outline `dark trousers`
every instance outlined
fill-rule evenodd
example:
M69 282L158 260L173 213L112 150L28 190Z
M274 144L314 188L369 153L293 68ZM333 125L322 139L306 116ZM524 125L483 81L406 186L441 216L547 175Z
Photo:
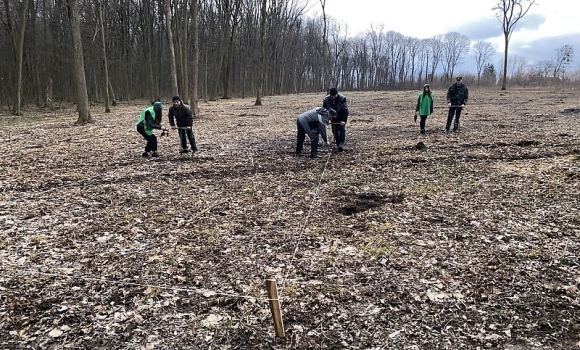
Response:
M454 129L455 130L457 130L459 125L460 115L461 115L462 107L449 107L449 109L447 121L446 126L446 130L449 131L454 116L455 116Z
M334 138L334 140L337 145L342 144L344 144L345 140L345 125L342 125L338 123L336 124L333 123L331 126L332 126L332 131Z
M303 149L303 145L306 137L306 132L301 124L298 119L297 122L297 137L296 150L296 154L300 154L301 153ZM310 140L311 146L311 152L310 150L311 155L315 155L317 154L318 144L319 137L317 135L316 137Z
M193 129L178 129L182 149L186 149L187 147L187 142L188 140L191 146L191 150L193 151L197 150L195 138L193 131Z
M420 118L420 129L423 134L425 131L426 124L426 120L428 116L421 115Z
M153 134L149 135L145 132L145 128L142 124L138 124L140 125L137 125L137 131L144 137L147 142L145 149L145 152L149 152L151 151L156 152L157 150L157 137Z

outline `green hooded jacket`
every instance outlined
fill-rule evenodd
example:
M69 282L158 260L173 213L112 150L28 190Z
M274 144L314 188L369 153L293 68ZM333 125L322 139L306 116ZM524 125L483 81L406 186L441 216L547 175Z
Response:
M147 135L152 135L153 133L153 128L147 122L146 118L146 114L148 111L153 119L154 119L155 114L154 107L152 106L147 108L146 108L141 114L136 124L137 125L141 124L142 123L144 127L144 129Z
M434 96L432 93L429 95L425 95L424 97L423 92L419 94L419 97L417 102L416 111L418 111L421 116L427 116L433 113L433 102Z

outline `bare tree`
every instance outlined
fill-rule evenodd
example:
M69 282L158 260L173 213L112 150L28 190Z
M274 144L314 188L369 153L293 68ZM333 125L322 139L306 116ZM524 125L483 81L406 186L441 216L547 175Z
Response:
M326 0L319 0L321 5L322 11L323 28L322 37L322 48L323 68L323 75L324 87L328 90L330 83L331 78L330 65L330 46L328 38L328 22L326 12Z
M333 59L331 76L329 81L332 86L339 87L342 79L340 72L339 65L339 59L343 56L346 51L348 47L348 42L347 38L348 32L347 30L343 30L341 24L336 21L330 21L330 35L332 43L332 47L330 50Z
M17 73L14 77L14 84L13 105L12 114L17 115L21 115L22 97L23 64L24 43L26 24L26 15L28 3L28 0L23 0L16 4L18 7L18 14L19 18L16 33L16 37L14 37L12 27L12 20L10 17L10 9L8 0L4 0L5 9L7 18L6 21L6 26L10 35L13 44L14 62L14 69Z
M431 57L431 69L429 81L431 84L435 75L435 72L438 66L442 59L443 53L443 35L437 35L429 39L429 49Z
M191 97L190 106L197 116L199 113L198 102L199 76L198 78L199 70L199 25L198 27L199 19L199 5L198 0L191 0L190 8L192 25L191 26L192 33L190 36L192 43L191 47L192 51L191 55L193 67L192 68L191 88L192 90Z
M101 45L103 58L103 62L105 78L105 113L110 113L109 102L109 77L107 59L106 48L104 28L102 10L100 2L97 2L97 10L99 19L99 23L101 34Z
M407 75L405 78L405 82L409 81L412 86L415 82L416 74L416 70L420 70L418 76L420 81L422 65L422 58L425 58L421 54L420 40L416 38L410 37L405 37L405 47L408 54L408 58L406 62L405 70Z
M143 52L144 60L142 69L145 73L142 79L145 83L147 87L146 92L150 101L154 101L158 95L158 85L154 75L154 63L153 54L155 18L151 2L147 1L146 2L142 2L139 8L140 9L139 24L141 28L142 41L141 48Z
M429 39L419 39L418 46L418 52L416 65L418 70L417 77L417 81L420 82L423 80L426 82L428 81L428 75L430 59Z
M383 40L384 34L383 32L384 28L384 24L379 24L376 30L371 23L370 29L367 33L367 39L370 43L371 65L372 70L369 76L370 82L369 80L370 85L377 87L379 83L381 73L380 68L381 58L384 53L383 45L384 38Z
M229 23L228 27L229 29L229 37L223 64L223 88L224 90L222 98L226 99L230 97L230 81L232 74L233 57L235 48L236 48L235 43L241 15L242 1L240 0L233 0L229 4L229 18L227 19Z
M558 77L563 74L565 69L570 63L572 59L573 55L573 47L568 45L564 45L564 46L556 50L556 58L554 64L553 77Z
M526 15L536 0L499 0L497 4L491 9L496 11L496 17L502 25L502 29L504 36L504 47L503 78L501 90L506 90L508 55L508 49L512 34L518 21Z
M189 53L187 49L189 40L188 21L188 6L189 0L180 0L175 3L175 21L176 25L175 38L175 45L177 45L177 50L179 54L179 61L178 70L179 74L177 77L180 94L179 94L183 101L189 101L189 66L188 61Z
M453 76L455 68L463 59L465 54L469 51L471 41L468 37L464 35L457 32L451 32L444 35L443 40L444 44L443 48L444 56L443 65L444 63L444 73L446 80Z
M544 60L537 62L535 68L535 75L540 76L538 77L546 78L550 76L550 74L554 69L554 62L550 60Z
M481 74L483 70L483 68L489 61L492 57L495 51L491 43L487 41L477 41L473 47L473 58L475 59L477 72L477 85L480 85Z
M260 47L258 69L257 76L258 74L257 91L257 97L254 105L261 106L262 104L261 98L262 99L264 79L265 74L264 70L265 52L265 33L267 17L267 0L261 0L260 19Z
M538 69L530 67L530 62L526 57L515 54L510 54L508 57L508 63L506 77L507 75L507 83L513 85L520 85L529 83L530 77L538 76L540 77L549 76L548 72L544 74L542 69ZM503 57L497 60L496 65L497 67L501 67L498 71L497 83L500 84L503 73L503 66L504 60ZM549 62L549 67L553 67L551 60L541 61L544 62ZM542 63L542 67L547 66L543 63ZM548 67L548 71L552 70Z
M170 71L171 77L171 82L174 94L179 94L179 91L177 79L177 72L175 56L175 52L171 22L171 0L165 0L165 8L166 26L167 38L169 49L169 56L171 72Z
M88 97L85 73L81 35L78 4L77 0L67 0L68 6L68 15L71 23L74 51L73 49L74 58L73 62L76 82L76 99L79 116L77 120L77 124L83 124L92 122Z
M508 69L507 74L509 78L511 83L521 84L525 78L526 72L529 65L529 60L523 56L517 55L509 55L508 60Z
M365 89L369 87L369 80L371 79L372 69L371 70L372 65L371 58L369 54L369 47L370 45L366 37L358 36L352 39L353 68L353 72L355 81L353 87L360 89Z

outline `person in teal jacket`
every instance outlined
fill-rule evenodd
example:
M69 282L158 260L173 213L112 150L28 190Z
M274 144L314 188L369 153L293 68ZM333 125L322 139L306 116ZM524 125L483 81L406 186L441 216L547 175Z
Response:
M142 154L142 157L147 158L150 152L152 157L159 157L157 150L157 137L153 134L153 129L167 131L168 128L159 124L161 122L162 114L162 109L164 106L160 101L156 101L152 106L145 109L141 114L136 124L137 131L144 137L147 142L145 150Z
M417 101L415 114L414 116L414 120L416 123L417 115L419 115L420 119L420 133L425 135L426 131L425 129L427 117L433 113L434 104L433 101L434 97L430 89L429 83L423 86L423 91L420 93Z

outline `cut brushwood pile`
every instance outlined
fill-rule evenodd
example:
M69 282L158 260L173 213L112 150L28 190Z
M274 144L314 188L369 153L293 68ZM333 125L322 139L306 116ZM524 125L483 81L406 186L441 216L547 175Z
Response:
M52 111L24 109L24 117L0 116L0 348L171 349L572 349L580 347L580 124L578 100L574 90L511 90L503 92L471 88L469 104L464 111L459 133L444 133L447 110L444 91L435 91L435 113L427 119L427 134L423 136L411 117L418 92L345 92L351 109L344 153L321 148L321 158L293 157L297 114L322 104L323 93L265 97L261 107L253 106L253 99L232 99L200 104L200 114L194 125L199 153L181 157L177 131L159 139L160 159L141 159L144 141L133 125L146 103L120 101L109 115L94 107L92 124L76 126L74 109ZM285 338L276 338L264 281L272 275L278 284Z

